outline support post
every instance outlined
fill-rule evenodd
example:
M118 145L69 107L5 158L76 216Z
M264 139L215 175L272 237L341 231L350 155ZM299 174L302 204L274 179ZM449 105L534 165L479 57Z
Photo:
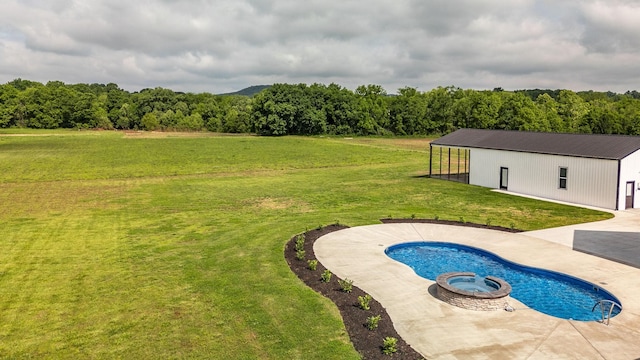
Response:
M465 149L465 165L466 183L469 184L470 182L470 176L469 172L467 168L467 151L471 151L467 149Z
M450 179L451 171L451 149L449 146L448 151L448 160L447 179Z
M460 178L460 148L458 148L457 151L457 170L458 178Z
M429 165L429 170L428 177L431 177L432 173L432 164L433 152L433 148L431 144L429 144L430 149L429 154L430 152Z
M440 161L439 164L439 176L441 179L442 175L442 148L440 145L439 150Z

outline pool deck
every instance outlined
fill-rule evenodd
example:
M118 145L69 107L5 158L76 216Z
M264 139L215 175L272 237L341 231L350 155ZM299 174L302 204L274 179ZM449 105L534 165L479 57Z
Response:
M354 227L328 234L315 241L314 250L319 261L339 277L353 279L353 284L370 294L386 308L400 336L416 350L429 359L638 359L640 355L640 269L573 250L568 238L550 241L545 236L554 237L553 229L542 233L510 233L486 229L447 225L414 223L398 223ZM508 302L516 311L476 311L463 309L444 303L435 297L434 282L420 277L408 266L395 261L385 255L384 250L391 245L410 241L443 241L468 245L485 249L516 263L565 273L594 283L613 293L622 303L624 310L607 325L597 322L586 322L558 319L530 309L511 297ZM573 238L573 230L558 228L564 236ZM633 215L636 230L640 232L640 221Z

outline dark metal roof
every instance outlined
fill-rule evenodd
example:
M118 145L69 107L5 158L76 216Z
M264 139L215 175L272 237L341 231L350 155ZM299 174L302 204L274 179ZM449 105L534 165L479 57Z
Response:
M593 158L620 160L640 149L640 136L577 134L552 133L474 129L460 129L431 142L431 144L441 146L491 149L524 152Z

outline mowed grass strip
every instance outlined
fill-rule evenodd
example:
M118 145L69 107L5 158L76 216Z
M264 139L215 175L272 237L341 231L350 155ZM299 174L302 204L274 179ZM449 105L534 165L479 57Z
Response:
M337 221L351 226L375 223L381 217L423 217L470 221L530 229L608 218L608 214L498 194L486 189L422 177L428 166L428 140L422 152L412 138L410 144L382 139L297 138L222 137L190 138L124 138L120 133L92 133L0 138L0 294L0 358L166 358L355 359L359 356L353 349L333 304L304 286L290 271L283 257L283 245L292 235Z

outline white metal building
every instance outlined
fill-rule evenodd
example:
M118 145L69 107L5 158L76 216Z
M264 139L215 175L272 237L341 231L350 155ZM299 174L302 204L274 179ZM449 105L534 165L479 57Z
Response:
M472 129L461 129L431 142L430 176L466 182L471 184L550 199L617 210L640 207L640 178L640 136L547 133Z

